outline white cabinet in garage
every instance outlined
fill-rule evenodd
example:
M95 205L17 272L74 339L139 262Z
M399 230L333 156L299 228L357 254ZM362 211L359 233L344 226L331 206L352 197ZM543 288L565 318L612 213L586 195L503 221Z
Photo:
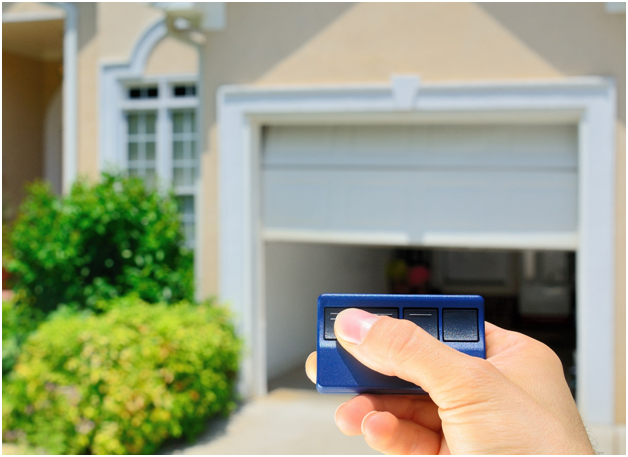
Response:
M574 249L577 243L577 127L573 125L367 125L345 126L275 126L265 129L263 156L263 202L264 236L270 240L317 241L371 244Z

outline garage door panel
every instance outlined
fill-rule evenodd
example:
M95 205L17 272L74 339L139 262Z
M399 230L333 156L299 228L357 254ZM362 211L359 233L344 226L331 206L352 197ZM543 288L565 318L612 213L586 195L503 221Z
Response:
M508 219L504 229L534 229L540 224L536 221L543 221L547 230L576 232L577 224L577 176L575 173L570 175L553 175L549 178L542 174L535 183L530 178L524 183L510 183L506 199L512 203L515 217Z
M497 231L576 232L576 201L577 177L576 173L484 172L480 173L444 172L433 172L337 170L330 171L312 170L269 170L264 173L265 188L264 223L267 230L329 230L339 232L403 232L412 242L420 244L423 232L493 232Z
M282 177L269 176L265 181L268 185L264 187L265 200L273 204L264 206L269 209L265 212L265 219L267 224L272 221L273 226L294 227L302 226L312 228L323 228L329 224L328 212L329 208L329 201L328 194L334 191L325 185L325 180L316 179L316 176L305 176L301 174L284 173Z
M408 209L412 205L407 201L412 188L401 184L393 185L370 178L369 183L355 184L347 186L347 195L346 206L339 209L343 217L338 222L338 229L345 227L368 229L402 229L408 225Z
M573 125L394 125L364 126L279 126L270 128L266 135L263 161L265 167L307 166L392 167L459 167L479 169L494 168L504 169L522 167L535 168L576 169L577 127Z
M265 232L268 239L308 240L344 243L359 242L378 244L446 245L463 246L468 243L491 247L551 247L564 249L574 246L577 234L577 130L575 126L549 125L440 126L382 125L378 126L347 126L273 127L268 129L265 139L263 169L263 213Z

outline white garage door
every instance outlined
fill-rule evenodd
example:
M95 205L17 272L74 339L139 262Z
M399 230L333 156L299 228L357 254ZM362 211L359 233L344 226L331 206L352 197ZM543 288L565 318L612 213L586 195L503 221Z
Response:
M406 245L575 249L577 241L577 127L572 125L361 125L357 126L276 126L265 129L263 156L263 210L265 239L272 240L317 241Z

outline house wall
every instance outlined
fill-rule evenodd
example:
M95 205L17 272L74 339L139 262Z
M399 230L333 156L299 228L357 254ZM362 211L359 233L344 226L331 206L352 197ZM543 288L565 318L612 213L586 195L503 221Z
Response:
M2 146L4 152L2 156L3 170L2 183L4 204L12 216L24 196L24 184L43 177L44 118L46 110L54 94L61 87L61 61L46 62L3 51L2 59L3 65L3 80L2 88L3 96L3 127Z
M617 290L616 421L625 423L625 167L625 14L607 14L602 3L550 3L540 4L494 3L486 4L434 3L367 3L363 4L305 3L229 3L227 9L227 28L223 31L207 33L207 42L203 51L204 97L203 104L206 118L205 145L201 163L202 181L200 227L202 231L201 291L204 296L218 293L218 200L217 190L218 168L216 130L216 91L223 84L280 85L301 84L348 84L368 82L388 82L392 74L408 73L419 74L426 81L553 79L571 76L605 75L615 77L618 95L617 126Z
M178 74L197 74L199 69L199 55L197 49L192 46L172 37L166 37L154 48L150 56L146 65L145 74L147 75Z

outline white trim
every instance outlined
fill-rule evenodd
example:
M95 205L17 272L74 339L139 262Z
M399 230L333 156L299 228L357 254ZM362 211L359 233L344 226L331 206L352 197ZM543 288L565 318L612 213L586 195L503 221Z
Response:
M65 17L65 13L61 11L32 11L28 12L8 12L2 14L2 23L33 22L57 20L63 20ZM58 3L50 3L51 5L60 6Z
M124 151L120 144L121 135L119 130L121 126L120 117L120 110L118 104L121 97L120 81L125 80L141 79L148 59L152 50L168 33L163 19L159 19L147 28L140 37L133 51L131 58L128 62L116 62L102 63L100 69L100 100L99 167L101 172L111 167L118 167L125 162Z
M498 122L507 112L528 122L570 118L579 125L579 228L576 240L572 234L561 237L542 235L522 243L522 248L540 248L577 249L578 406L587 424L614 424L614 350L615 288L614 257L615 193L614 180L615 145L614 140L616 98L614 80L597 77L556 80L515 82L422 83L410 107L411 113L401 112L394 96L392 84L284 87L225 86L218 90L220 213L219 262L221 299L231 303L240 320L238 326L250 346L249 356L244 361L242 371L243 394L247 396L263 394L267 389L263 366L265 362L263 296L259 294L265 273L259 259L263 258L263 239L277 239L284 234L263 230L260 209L260 168L257 161L260 151L255 140L261 127L289 117L295 123L339 121L345 123L416 115L423 122L458 120L474 116ZM458 242L480 245L482 240L467 234L465 239L458 235ZM396 234L383 234L383 241L397 241ZM456 242L451 238L430 241L435 244Z
M78 164L78 156L77 152L78 144L78 34L77 30L78 24L77 6L72 2L43 2L60 8L65 12L64 29L63 52L63 137L62 190L64 194L68 194L77 176Z
M44 179L50 183L54 192L59 195L62 191L63 139L63 93L62 88L58 88L52 97L46 109L44 121L44 160L43 173Z
M202 155L207 149L207 133L204 128L206 124L205 119L206 114L203 108L203 104L199 104L197 111L197 152L199 171L199 175L195 185L195 193L196 197L194 201L194 210L197 223L206 220L204 216L204 207L202 203L204 196L203 188L201 183L202 169ZM202 231L198 229L198 224L195 231L195 248L197 253L194 257L194 271L195 299L200 302L204 297L200 285L204 278L203 269L202 254L204 250ZM195 46L198 57L198 73L197 96L198 100L204 100L205 96L205 73L204 64L205 60L203 50L201 46Z
M578 245L577 236L571 233L560 234L550 233L510 233L506 235L499 233L425 233L418 244L410 238L406 232L359 232L312 230L298 230L262 229L262 237L264 241L284 241L306 243L342 244L359 245L390 246L406 246L445 247L449 248L458 247L466 248L515 249L546 250L576 250Z

